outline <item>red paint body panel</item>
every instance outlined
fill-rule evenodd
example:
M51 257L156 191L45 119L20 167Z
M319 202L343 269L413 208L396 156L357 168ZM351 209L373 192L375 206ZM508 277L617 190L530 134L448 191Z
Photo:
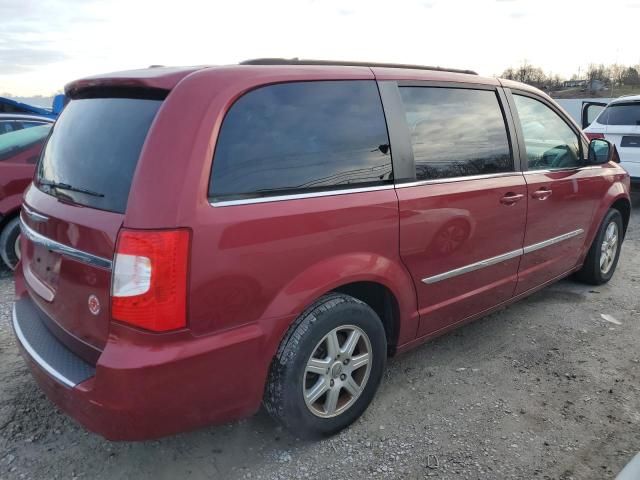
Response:
M111 271L79 262L58 253L52 252L23 238L21 248L23 253L21 263L26 282L30 288L32 300L55 322L72 337L72 341L82 342L100 351L105 345L109 331L110 317L109 307L110 299ZM50 219L45 222L36 222L23 213L22 218L24 223L35 232L63 244L91 254L109 259L113 257L117 235L123 220L123 215L64 203L52 196L44 193L32 185L25 193L24 202L33 211L44 214ZM94 316L87 308L88 297L96 294L101 306L100 312Z
M412 275L417 289L420 315L419 336L428 334L509 299L512 295L517 281L519 258L515 257L495 265L430 284L422 283L424 279L522 248L524 227L526 218L526 200L512 205L502 205L499 200L507 194L526 194L526 186L522 174L517 174L489 179L453 181L398 189L401 228L400 233L402 258Z
M22 197L25 190L31 181L35 168L35 159L37 159L42 149L43 142L39 142L22 151L10 158L0 162L0 216L11 216L17 213L22 202Z
M450 181L340 195L233 206L213 206L207 197L216 139L226 112L242 94L259 86L281 82L321 80L420 80L500 86L498 80L457 73L361 67L303 66L242 66L148 70L81 79L66 87L73 98L92 88L152 88L170 90L150 129L135 172L125 215L65 204L31 186L24 199L31 209L51 218L43 224L24 218L28 226L44 236L91 254L112 259L119 228L144 229L190 228L192 236L188 283L187 329L155 335L112 321L108 309L112 272L57 255L37 251L29 241L23 240L23 267L17 272L16 289L19 296L28 295L69 338L64 343L81 357L80 343L98 351L95 376L70 390L58 384L25 355L39 384L59 406L90 429L112 439L146 439L248 415L259 409L269 368L277 348L290 325L305 308L322 295L351 282L374 282L385 286L397 301L397 351L402 351L515 300L575 270L581 264L604 213L616 199L628 199L628 176L615 164L569 174L502 175L490 178ZM518 256L475 271L430 284L421 280L509 252L579 227L586 232L565 245L522 257ZM533 203L531 191L552 183L557 192L545 202ZM88 313L87 297L96 294L104 308L97 317ZM525 195L516 205L504 205L500 199L509 193Z
M58 383L37 366L26 352L22 352L39 385L60 408L89 429L111 440L139 440L166 435L208 424L231 420L252 414L259 408L262 390L257 390L261 384L261 370L249 368L235 369L228 365L245 365L260 360L255 356L261 349L262 332L255 326L247 326L213 337L197 339L186 333L161 336L141 333L120 325L113 325L109 339L97 365L96 376L70 389Z
M533 245L555 237L580 230L584 232L571 238L524 255L521 261L516 295L525 292L574 268L589 248L590 242L586 244L585 239L597 208L606 194L615 174L619 171L614 167L588 167L583 169L557 172L544 172L538 173L530 172L526 175L528 198L527 226L525 237L525 246ZM545 199L534 198L534 193L541 190L551 190L550 196Z

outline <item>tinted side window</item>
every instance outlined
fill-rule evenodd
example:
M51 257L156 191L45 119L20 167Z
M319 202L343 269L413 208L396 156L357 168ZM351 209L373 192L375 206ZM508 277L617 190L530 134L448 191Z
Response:
M9 121L0 121L0 135L11 132L15 130L15 122Z
M0 136L0 161L9 160L17 154L38 144L43 144L52 127L49 123L36 127L13 131Z
M631 102L629 103L620 103L611 105L606 108L597 119L597 122L604 125L619 125L640 126L640 102L635 103Z
M209 196L219 199L247 198L355 186L360 187L392 182L392 168L385 121L377 86L374 81L314 81L280 84L263 87L247 93L235 103L225 117L219 136L214 157Z
M23 122L19 122L21 126L21 128L29 128L42 125L46 123L46 122L26 121L21 121Z
M416 168L416 176L418 180L424 180L506 172L513 170L513 163L503 115L495 91L431 87L401 87L400 92L405 107L407 120L410 130Z
M513 95L522 127L525 143L529 170L564 168L576 167L581 165L580 154L580 142L579 137L560 116L542 102L531 98L519 95Z

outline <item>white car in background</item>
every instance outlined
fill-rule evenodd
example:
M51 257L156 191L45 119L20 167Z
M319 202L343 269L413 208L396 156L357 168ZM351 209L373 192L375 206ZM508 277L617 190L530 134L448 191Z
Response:
M589 139L598 138L603 138L616 145L621 160L621 164L630 175L634 189L640 188L640 95L619 97L608 104L597 102L583 102L582 113L582 126Z

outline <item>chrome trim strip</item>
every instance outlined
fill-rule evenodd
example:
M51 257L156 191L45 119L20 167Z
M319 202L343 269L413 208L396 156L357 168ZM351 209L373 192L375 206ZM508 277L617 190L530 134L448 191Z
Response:
M541 242L524 247L523 251L524 255L535 251L552 245L569 239L580 235L584 233L584 229L579 229L574 231L573 231Z
M35 222L41 223L49 220L49 217L46 216L36 212L23 203L22 206L22 210Z
M361 193L373 191L388 190L395 188L404 188L424 185L445 183L505 177L522 175L522 172L513 171L493 174L485 174L462 177L457 177L429 180L378 186L336 190L283 195L277 195L266 197L253 198L233 200L225 200L210 202L210 206L219 207L253 204L300 199L321 197L357 193Z
M431 284L490 266L524 255L569 239L584 233L584 229L580 229L519 249L500 255L452 270L446 272L422 279L422 283Z
M78 261L94 266L110 270L112 269L112 261L74 248L63 244L46 237L35 231L25 224L21 217L20 224L22 232L29 240L42 246L53 252L61 254Z
M465 266L436 275L422 279L422 282L426 284L431 284L477 270L503 262L523 255L523 249L519 249L493 257Z
M394 185L386 185L348 189L312 192L296 194L281 195L277 195L266 197L252 198L232 200L226 200L210 202L211 205L215 207L222 207L240 205L255 204L290 200L321 197L369 192L373 191L390 190L394 188Z
M399 183L394 186L397 188L406 188L425 185L436 184L459 182L464 181L497 178L515 176L521 176L522 172L510 171L512 172L506 172L491 174L485 174L457 177L437 179Z
M595 169L601 167L597 166L583 166L581 167L572 167L566 168L548 169L532 170L528 170L521 172L525 175L541 174L550 173L560 173L564 172L566 173L583 171Z
M71 388L75 387L77 384L64 376L42 358L27 341L18 323L17 318L15 305L14 303L12 313L12 324L17 337L23 347L34 361L51 376L63 384Z

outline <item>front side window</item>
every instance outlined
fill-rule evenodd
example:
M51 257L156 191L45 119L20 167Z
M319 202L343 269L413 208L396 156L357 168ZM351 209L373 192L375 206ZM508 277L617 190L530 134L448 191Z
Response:
M209 194L215 200L251 198L376 185L392 182L391 158L385 120L377 87L374 81L312 81L278 84L259 88L244 95L231 108L223 121L215 152Z
M426 180L508 172L513 170L513 162L504 119L495 91L432 87L401 87L400 91L410 131L416 169L417 180Z
M609 105L600 115L597 120L598 124L610 125L640 126L640 102L629 102L627 103L618 103Z
M580 140L576 132L557 114L550 108L543 103L532 98L515 94L514 98L521 124L526 148L528 170L553 169L559 169L577 167L583 165L580 156Z

